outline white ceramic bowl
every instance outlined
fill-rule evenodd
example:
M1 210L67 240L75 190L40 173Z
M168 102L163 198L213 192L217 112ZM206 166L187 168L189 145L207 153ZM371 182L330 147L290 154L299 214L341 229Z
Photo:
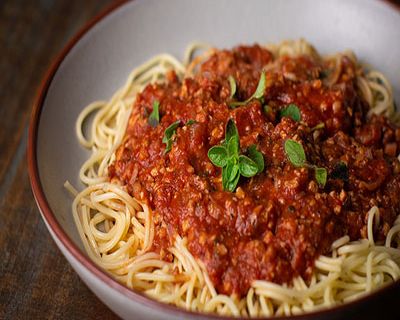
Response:
M75 228L71 213L71 197L63 187L64 181L69 180L74 186L82 186L78 179L79 167L88 156L88 152L80 147L75 137L74 128L75 121L81 109L91 101L109 98L115 90L123 84L131 69L158 53L167 52L181 58L186 45L195 40L205 41L217 47L231 47L237 44L279 42L285 39L305 38L313 44L323 53L331 53L351 48L360 59L367 61L385 73L394 86L395 98L400 102L400 11L383 1L361 0L290 1L274 0L167 0L136 0L110 9L95 19L78 34L73 39L62 52L46 76L32 114L28 147L30 176L33 191L43 218L55 242L81 278L97 296L117 314L125 319L154 319L205 318L206 316L188 312L156 302L127 288L114 280L88 259ZM359 301L326 311L309 314L305 318L334 318L353 315L360 311L370 315L385 300L399 293L400 286L399 281L389 287L381 290Z

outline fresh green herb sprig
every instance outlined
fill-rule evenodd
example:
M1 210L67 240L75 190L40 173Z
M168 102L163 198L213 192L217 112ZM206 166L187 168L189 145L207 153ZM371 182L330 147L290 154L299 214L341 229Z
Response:
M180 120L178 120L165 129L164 134L162 141L162 142L166 144L166 149L164 150L164 154L168 153L171 150L173 141L173 137L180 123Z
M245 177L252 177L264 170L264 159L262 153L257 150L255 145L250 146L248 150L249 155L248 157L242 154L239 154L240 148L239 136L237 128L233 120L229 119L226 126L225 135L225 139L222 145L215 146L209 149L208 154L209 159L214 165L222 168L222 182L224 190L233 192L236 188L238 182L241 175Z
M284 149L287 157L292 164L297 167L305 167L314 169L315 179L320 186L324 187L327 181L327 170L324 168L309 164L307 161L303 146L299 143L291 139L287 139L284 144Z
M160 119L159 112L159 106L160 104L158 100L155 100L153 103L153 109L148 119L148 122L151 127L156 127L159 123Z
M254 99L260 100L263 98L266 87L266 76L264 71L262 71L257 87L254 93L246 100L242 102L237 101L229 103L229 107L232 108L236 108L236 107L245 105ZM233 97L232 92L234 87L234 92L236 92L236 84L233 77L229 77L231 78L228 78L231 86L231 98Z

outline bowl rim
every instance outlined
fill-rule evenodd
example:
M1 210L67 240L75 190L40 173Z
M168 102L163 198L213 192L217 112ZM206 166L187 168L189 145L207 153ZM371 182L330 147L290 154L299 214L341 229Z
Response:
M65 232L52 211L45 195L39 175L37 156L37 140L41 114L48 91L54 77L58 71L60 66L66 57L79 41L97 24L115 11L131 1L127 0L116 0L92 18L74 34L50 64L38 88L32 109L29 126L27 152L28 170L31 187L35 200L44 221L53 234L77 262L105 285L123 295L136 302L144 305L148 308L156 309L159 311L166 311L170 314L176 316L185 317L189 316L194 319L232 319L232 317L190 311L168 304L160 302L149 297L140 292L129 288L119 282L94 263L85 253L78 248L69 236ZM338 305L332 307L298 315L263 318L252 318L257 319L312 319L325 316L330 316L354 309L374 300L379 296L394 290L400 292L400 279L388 285L380 288L364 296L353 301ZM400 3L395 3L389 0L375 0L385 4L393 10L397 10L400 14Z

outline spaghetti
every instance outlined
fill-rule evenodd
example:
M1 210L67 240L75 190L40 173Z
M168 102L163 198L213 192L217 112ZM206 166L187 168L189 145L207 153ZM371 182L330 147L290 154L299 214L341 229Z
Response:
M177 235L168 249L168 259L153 249L157 231L154 210L145 200L134 197L124 184L115 179L109 179L108 167L116 161L116 151L123 142L128 123L136 122L139 115L131 111L136 96L150 83L165 82L168 71L174 70L179 79L196 74L198 67L216 51L203 44L194 44L187 49L183 64L168 54L159 55L136 69L130 74L126 83L109 101L97 101L86 107L79 116L76 125L76 132L80 143L93 152L90 157L82 166L79 174L81 181L88 186L79 193L67 182L66 186L75 196L72 207L74 220L87 253L94 262L130 288L143 292L154 299L193 311L208 312L235 316L254 317L297 314L331 306L357 298L400 278L400 252L399 247L400 217L396 218L386 235L385 242L374 240L374 231L380 224L380 211L374 204L368 212L365 239L350 241L349 235L345 235L334 241L328 255L319 255L315 262L311 277L305 280L300 276L293 278L292 284L280 284L264 280L254 280L244 295L222 293L216 289L204 263L188 250L188 238ZM357 70L357 84L361 95L370 107L369 114L380 114L396 119L392 90L390 84L382 74L374 70L366 71L358 65ZM302 40L267 46L275 59L264 67L264 71L273 70L280 58L306 55L320 58L312 46ZM332 73L324 80L328 86L334 85L340 76L343 56L358 63L352 52L324 58L332 67ZM89 139L82 132L83 122L95 111ZM192 57L198 48L205 49L205 53L196 57ZM295 77L288 71L287 78ZM138 171L132 171L132 176L138 175Z

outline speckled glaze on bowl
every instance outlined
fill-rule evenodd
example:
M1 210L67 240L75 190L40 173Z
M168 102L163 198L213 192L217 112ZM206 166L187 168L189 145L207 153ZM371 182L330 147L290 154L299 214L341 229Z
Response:
M53 64L44 80L32 113L28 149L29 171L33 192L44 221L57 245L81 278L96 295L117 314L125 319L221 319L222 317L189 312L157 302L127 288L113 279L93 263L86 255L74 225L71 212L72 198L63 187L64 181L69 180L73 185L83 187L78 178L79 168L89 153L79 145L75 137L74 128L75 121L81 109L91 101L109 98L115 90L123 84L131 69L158 53L167 52L181 58L186 45L195 40L206 41L217 47L230 47L243 43L266 43L303 37L315 45L322 53L335 52L349 48L353 49L361 60L367 61L385 73L394 86L395 99L400 102L400 10L384 1L373 0L328 0L324 1L240 0L139 0L132 2L115 4L91 22L72 39ZM380 316L400 317L397 297L400 293L400 280L359 300L327 310L295 317L293 319L309 319L374 318Z

